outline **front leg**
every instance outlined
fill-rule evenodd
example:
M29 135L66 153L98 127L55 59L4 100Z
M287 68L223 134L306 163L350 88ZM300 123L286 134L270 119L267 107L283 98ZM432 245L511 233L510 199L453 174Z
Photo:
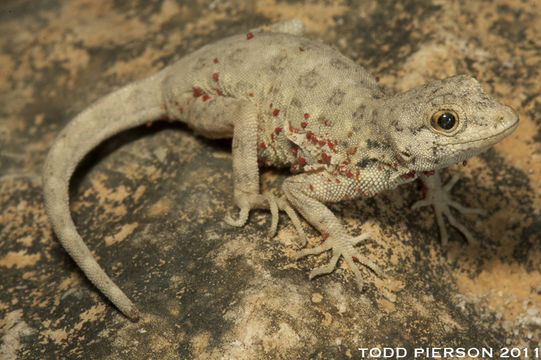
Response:
M322 202L339 201L349 197L353 198L357 192L357 185L352 179L341 177L338 182L329 182L327 177L320 174L303 174L289 178L284 182L283 189L290 204L313 226L320 232L325 240L323 245L300 251L296 257L299 258L310 255L317 255L329 250L332 250L332 257L327 265L314 269L310 274L310 279L320 275L327 274L334 270L341 255L355 275L359 286L362 290L363 282L362 275L354 261L358 262L364 265L379 275L381 271L377 265L357 251L354 246L370 237L370 233L365 233L357 237L350 236L334 215Z
M260 194L259 183L259 169L257 160L258 112L257 108L252 102L221 96L217 96L206 100L192 101L189 108L190 117L185 120L195 131L209 138L223 138L232 137L232 150L234 189L233 195L235 204L239 207L240 213L237 219L226 216L225 221L230 225L240 227L246 224L250 209L259 208L270 209L272 216L271 234L276 231L278 219L278 209L288 211L285 202L276 200L271 194L264 195Z
M448 242L448 236L445 224L443 218L444 214L450 224L462 233L470 245L477 244L477 242L470 232L461 224L455 219L449 208L452 207L462 214L476 214L483 215L487 213L484 209L468 208L454 201L450 197L450 191L459 179L459 173L456 173L446 185L442 185L441 179L439 174L436 170L433 174L421 174L419 177L423 182L426 188L426 194L425 199L415 202L411 209L415 209L429 205L433 206L436 216L437 223L440 231L441 242L445 246Z
M293 210L285 200L276 198L271 194L261 194L259 187L259 170L257 158L258 114L257 108L253 103L249 102L227 99L219 99L226 103L216 107L217 112L216 117L220 117L225 124L233 127L232 153L234 188L234 200L240 211L237 219L226 216L225 221L230 225L238 227L244 226L247 221L250 209L271 209L271 225L269 231L269 236L273 236L277 229L279 210L285 210L296 225L300 223ZM208 128L214 127L213 117L208 115L209 111L207 106L207 118L211 123ZM231 110L224 114L222 108Z

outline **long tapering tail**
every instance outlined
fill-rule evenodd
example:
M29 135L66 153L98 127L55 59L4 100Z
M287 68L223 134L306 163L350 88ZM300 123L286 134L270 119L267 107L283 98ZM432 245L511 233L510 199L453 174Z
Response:
M70 214L68 193L70 178L77 165L87 153L104 140L122 131L159 118L163 113L161 83L163 71L148 78L135 82L112 93L97 101L73 119L58 136L51 147L45 162L43 173L44 195L46 209L54 230L60 242L88 278L121 312L134 321L138 319L138 310L119 287L113 282L96 261L76 229Z

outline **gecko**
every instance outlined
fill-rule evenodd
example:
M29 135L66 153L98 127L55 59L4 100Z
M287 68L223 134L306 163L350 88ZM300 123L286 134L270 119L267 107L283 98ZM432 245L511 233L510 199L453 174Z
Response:
M444 218L462 233L469 243L476 242L471 233L456 220L450 209L463 213L483 214L483 210L466 207L451 199L450 190L459 178L456 174L447 184L443 185L438 170L463 161L484 151L510 134L518 125L518 113L489 95L475 78L467 75L457 75L441 80L435 80L392 96L387 96L371 73L329 45L303 37L304 25L300 19L289 19L204 46L151 76L131 83L98 100L72 119L54 141L46 158L43 171L43 192L46 211L58 240L90 281L129 319L136 321L140 312L128 297L101 268L77 231L69 210L69 181L76 167L86 154L106 139L124 130L160 119L183 122L197 134L211 139L232 138L233 200L239 212L237 217L225 216L226 223L239 227L245 225L252 209L268 209L271 215L270 237L276 232L279 212L284 211L291 220L304 248L295 258L331 252L329 263L310 271L310 279L333 271L341 257L362 289L363 277L359 267L364 266L380 277L383 272L376 263L355 248L370 237L369 232L352 237L329 208L331 203L375 196L379 193L420 178L427 188L425 198L415 203L413 209L431 205L434 209L442 243L449 241ZM260 193L259 176L261 165L289 169L291 175L282 182L282 196ZM319 232L324 241L322 245L306 248L307 238L299 215Z

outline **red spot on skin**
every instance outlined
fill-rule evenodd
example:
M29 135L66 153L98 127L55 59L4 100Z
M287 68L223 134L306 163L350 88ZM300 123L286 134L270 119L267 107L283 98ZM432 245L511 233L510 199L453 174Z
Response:
M462 163L463 166L466 166L467 164L467 160L464 160Z
M297 148L294 146L291 147L291 152L294 154L298 153L297 152Z
M353 133L354 132L349 131L351 132L348 132L347 136L350 137L352 137Z
M325 145L325 141L323 140L319 140L318 144L321 146Z
M382 168L379 164L377 167L378 170L382 170Z
M333 149L334 145L329 138L327 141L327 143L329 147L329 148Z
M427 177L429 177L435 174L435 170L431 170L429 171L424 171L423 174Z
M395 168L399 165L395 162L394 161L393 165Z
M329 234L327 233L323 233L321 237L322 237L323 240L326 240L329 236Z
M309 131L306 133L306 138L309 139L311 139L314 134L313 132Z
M271 140L272 141L276 140L275 139L275 134L273 133L270 134Z
M328 182L331 182L332 181L329 177L328 180Z
M295 167L292 166L290 169L290 172L293 173L297 173L299 170Z
M346 176L351 177L353 177L353 172L352 174L351 170L348 170L346 174Z
M352 256L352 260L356 262L360 261L359 260L356 256Z
M291 124L289 126L289 132L292 133L293 133L293 128Z
M297 158L299 164L301 165L305 165L306 163L306 161L303 157L299 156L298 159Z
M311 116L307 113L304 113L304 118L307 119Z
M262 141L259 145L259 146L261 149L265 149L266 148L266 144L263 142Z
M209 95L205 93L202 98L204 100L202 101L206 101L211 97Z
M251 97L253 97L253 93L251 93L247 94Z
M279 134L282 130L282 128L280 127L276 127L274 131L275 131L276 134Z
M309 187L312 192L314 189L313 185L311 184L310 183Z
M324 122L325 127L326 126L330 126L331 125L330 121L326 120Z
M223 93L220 89L216 88L215 89L215 90L218 96L223 96Z
M379 82L380 80L379 76L376 76L375 78L376 82Z
M219 62L218 58L214 58L213 61L215 64Z
M146 126L149 127L152 125L152 120L151 122L150 120L146 122Z
M301 124L301 127L305 128L308 124L307 122L301 122L300 126Z
M215 82L218 82L219 80L219 74L220 73L217 72L213 73L212 77Z
M385 158L385 154L382 154L381 157L384 158Z
M246 35L246 39L249 40L253 38L254 36L254 34L250 32L249 31Z
M178 106L179 104L180 103L176 100L175 99L174 104Z
M318 143L318 140L316 136L314 136L312 137L312 141L314 144Z
M193 95L194 98L198 98L199 97L203 94L201 89L200 88L192 87Z
M178 109L180 113L183 113L184 110L183 107L179 107Z
M280 110L278 109L274 109L273 111L273 115L276 116L279 114Z
M168 120L169 118L167 114L162 114L161 117L162 120Z
M273 106L272 102L269 106L271 109Z
M338 183L342 182L337 178L334 180Z
M416 172L414 170L408 173L403 175L403 177L407 179L412 178L414 177Z
M304 51L304 48L300 47L299 48L299 49L301 52Z

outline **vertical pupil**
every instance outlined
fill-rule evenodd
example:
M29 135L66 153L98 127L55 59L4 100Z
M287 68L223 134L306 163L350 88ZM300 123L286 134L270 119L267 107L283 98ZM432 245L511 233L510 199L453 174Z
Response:
M449 113L450 112L445 112L439 116L437 120L437 124L443 129L445 130L449 130L453 128L455 124L456 120L453 114Z

